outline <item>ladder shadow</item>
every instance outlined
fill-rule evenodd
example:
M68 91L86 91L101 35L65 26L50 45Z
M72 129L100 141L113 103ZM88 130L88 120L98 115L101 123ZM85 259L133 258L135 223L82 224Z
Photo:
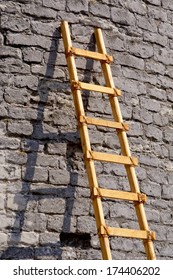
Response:
M15 214L15 218L13 223L8 241L8 247L0 254L0 259L33 259L37 258L52 259L52 257L56 259L62 259L62 253L61 242L59 241L55 243L46 243L42 246L20 246L25 219L25 215L28 210L29 203L33 201L38 202L43 198L45 198L47 192L47 197L60 197L64 198L63 189L58 187L51 190L47 183L48 188L43 190L39 189L39 194L37 195L37 190L32 191L31 189L36 169L36 165L40 146L48 143L66 143L67 145L66 155L67 165L67 170L70 174L69 184L67 185L66 192L70 194L70 205L67 197L66 199L65 212L63 220L62 232L70 232L70 228L76 188L78 181L78 174L72 168L72 159L71 154L73 150L73 145L80 145L79 131L63 133L44 133L43 126L45 106L48 99L49 91L48 87L42 91L42 86L53 78L59 45L60 35L60 29L58 29L53 33L51 44L49 57L45 74L42 80L40 80L37 91L40 99L37 108L37 117L33 124L33 134L24 139L25 145L28 149L25 170L22 181L20 193L25 199L25 203L22 203L22 209L20 204L19 193L14 196L14 204L18 205ZM90 78L86 69L84 75L86 80ZM87 109L89 95L90 94L86 93L86 107ZM86 64L86 68L92 69L93 64ZM66 84L66 88L69 89L69 84ZM64 83L62 83L62 87L64 90ZM42 191L45 195L40 195ZM34 153L33 150L33 142L34 144Z

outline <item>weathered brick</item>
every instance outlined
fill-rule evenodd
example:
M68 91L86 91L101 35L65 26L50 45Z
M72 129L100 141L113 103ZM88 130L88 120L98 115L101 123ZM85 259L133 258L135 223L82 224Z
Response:
M23 55L24 61L35 63L33 62L41 62L42 60L43 54L44 53L34 48L32 49L25 48L23 51Z
M146 135L148 138L152 138L157 141L161 141L162 139L163 134L161 129L157 128L157 127L152 125L148 125L147 129L146 130Z
M38 77L37 77L30 75L29 76L25 75L17 75L15 78L14 83L15 81L15 86L20 87L18 88L28 87L29 89L36 90L38 86Z
M20 49L7 46L2 46L0 50L0 56L1 58L6 57L13 57L19 59L23 58L22 57L22 54Z
M134 15L126 9L121 8L117 8L113 7L112 9L111 7L111 17L113 22L122 24L123 25L135 25L135 20L136 22Z
M163 8L173 10L173 4L171 0L161 0Z
M17 166L9 165L7 166L0 166L0 179L10 180L21 179L21 168Z
M22 228L25 231L29 231L44 232L46 229L47 219L45 214L43 213L26 213L24 217L24 222Z
M38 7L34 5L26 5L22 8L22 12L25 14L33 16L40 18L55 19L56 17L56 13L53 9L49 9L44 7Z
M67 144L65 143L48 143L47 146L47 150L49 154L64 155L66 155L67 149Z
M15 211L24 211L26 208L27 203L28 199L29 198L21 194L8 194L7 197L7 208Z
M157 6L161 5L161 0L147 0L146 2Z
M125 239L120 238L116 238L116 239L111 240L111 248L114 250L122 250L127 252L128 251L132 251L133 249L133 241L131 239L123 238Z
M173 137L173 128L172 127L168 127L164 130L163 137L163 138L166 142L171 143L172 143L173 139L172 135Z
M108 5L104 5L101 3L94 2L90 2L89 10L93 15L97 14L97 16L108 18L110 18L110 10Z
M82 233L91 233L96 234L97 232L95 220L93 217L83 216L77 218L77 232Z
M47 226L49 230L52 230L58 232L72 232L72 233L76 232L76 218L69 215L52 215L54 216L49 216L48 220L48 224Z
M57 214L63 214L65 211L66 203L65 205L65 200L61 198L55 198L47 197L49 198L45 198L40 201L39 200L38 210L40 213Z
M31 165L31 164L29 157L27 163L25 167L22 167L22 179L26 180L24 181L37 182L47 182L48 178L48 169L44 167L35 167L35 165Z
M150 99L141 97L140 101L141 107L146 109L150 111L159 112L161 109L160 103L157 101Z
M7 234L3 233L0 232L0 246L3 247L7 246L7 242L8 236Z
M88 12L88 0L81 0L80 2L76 0L67 0L67 11L71 11L76 13L79 12L83 11L84 12Z
M16 164L21 165L26 163L27 161L27 154L23 152L17 151L18 152L14 151L7 151L5 155L5 159L7 163L14 164Z
M55 49L55 45L53 45L51 44L51 40L50 38L39 35L31 35L17 34L13 34L9 33L7 36L7 41L8 45L21 46L37 46L47 50L51 50L50 49L51 46L51 49Z
M0 210L4 210L5 202L5 194L1 194L0 192Z
M133 117L134 119L142 122L142 123L149 124L153 122L153 118L151 112L150 112L147 110L143 108L139 109L141 108L135 108L133 111Z
M148 18L144 16L136 15L137 21L138 26L142 29L153 32L157 33L157 25L154 19L152 19L148 20Z
M31 231L32 232L26 232L22 231L20 239L21 239L21 243L25 244L26 245L37 245L39 241L39 234Z
M0 148L3 149L10 149L14 150L19 148L20 144L20 140L16 138L1 137L0 140Z
M45 245L52 244L50 245L54 244L55 245L59 244L60 240L60 235L59 233L49 232L44 232L46 233L41 233L39 237L39 242L42 246Z
M126 53L119 53L121 54L117 54L116 59L118 64L119 63L121 65L129 66L137 69L143 70L144 68L144 60L140 58L130 55Z
M56 10L64 10L65 8L65 3L66 5L65 1L57 0L52 0L46 1L48 0L43 0L43 6L46 7L52 8Z
M6 29L11 31L20 32L24 31L29 29L30 25L29 20L23 17L16 16L12 15L7 15L3 14L2 16L1 14L1 28Z
M130 1L132 0L128 0L127 3L127 7L131 12L143 15L146 15L147 13L147 8L146 4L141 1L134 0Z
M25 104L25 105L27 104L29 99L29 95L26 89L7 88L5 91L4 96L5 101L8 103L12 103Z
M25 121L9 121L8 126L8 131L13 134L22 135L31 135L33 132L33 127L31 123L27 121L23 120Z
M66 185L70 183L70 174L67 170L55 169L55 170L53 169L49 171L49 179L50 183L55 184L62 185Z
M80 216L83 215L87 215L89 214L90 202L88 198L76 198L75 200L73 199L69 199L67 204L68 210L67 208L68 212L68 213L72 213L72 215Z

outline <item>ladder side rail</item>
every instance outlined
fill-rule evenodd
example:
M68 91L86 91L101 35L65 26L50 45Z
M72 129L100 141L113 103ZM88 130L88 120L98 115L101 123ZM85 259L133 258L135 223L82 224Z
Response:
M137 203L139 204L135 204L136 213L138 218L139 225L141 230L149 230L149 228L143 203ZM139 186L135 170L136 169L132 166L125 166L130 186L132 192L136 192L136 193L140 192ZM117 97L112 97L112 96L109 98L111 106L114 119L117 122L123 122L123 120L120 108L119 102ZM131 154L127 138L126 132L124 131L118 131L118 136L121 147L122 153L123 155L131 157ZM107 63L103 63L101 64L107 88L108 87L110 87L114 88L114 82L112 76L110 65ZM101 53L107 54L102 34L100 27L95 30L96 43L99 51ZM151 240L145 240L144 245L148 260L149 259L156 259L153 243Z
M77 89L72 90L75 107L76 115L77 119L79 123L79 128L84 158L90 188L91 194L94 188L98 188L98 185L94 162L92 159L86 159L85 155L87 151L91 151L90 138L89 140L88 126L84 123L82 124L79 122L80 116L85 116L84 108L81 93L81 91ZM93 201L93 205L96 222L97 228L99 232L101 226L105 226L105 222L102 205L101 198L97 196ZM68 23L69 22L63 21L61 25L61 28L63 39L65 51L72 47L72 45ZM107 259L111 260L112 259L109 242L108 236L100 236L99 237L103 259ZM74 55L66 57L69 74L70 78L70 82L74 81L78 81L78 77L77 72Z

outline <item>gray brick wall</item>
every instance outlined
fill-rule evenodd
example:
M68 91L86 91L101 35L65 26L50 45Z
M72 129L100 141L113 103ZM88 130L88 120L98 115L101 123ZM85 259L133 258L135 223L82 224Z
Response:
M98 241L86 174L82 157L79 135L74 114L74 108L70 88L60 29L61 20L69 20L74 46L95 50L92 33L95 26L102 27L108 52L114 57L112 71L116 86L122 89L123 95L119 98L124 119L130 126L128 137L133 155L139 158L137 172L141 190L147 194L148 200L145 206L151 229L156 231L157 239L155 246L158 259L173 259L173 147L173 115L172 111L173 93L173 31L172 23L173 15L173 3L168 0L109 0L66 0L19 0L8 1L0 0L1 16L0 43L0 165L0 259L102 259ZM111 226L134 228L138 226L132 204L106 200L103 202L106 222ZM123 168L115 164L105 164L96 162L99 184L104 187L110 187L125 190L129 189L127 179ZM141 241L111 237L111 246L114 259L141 259L145 258ZM111 129L93 127L90 131L93 150L119 153L120 149L116 134ZM106 96L90 93L83 93L87 115L111 119L111 109ZM93 83L104 84L99 63L77 58L80 79Z

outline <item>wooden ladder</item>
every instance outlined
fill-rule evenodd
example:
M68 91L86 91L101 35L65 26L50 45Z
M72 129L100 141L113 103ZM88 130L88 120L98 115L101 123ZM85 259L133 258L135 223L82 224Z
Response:
M146 200L146 195L140 192L135 167L138 163L137 159L131 155L126 133L128 129L128 125L123 122L118 99L117 97L121 95L121 91L114 86L110 65L113 60L112 57L107 54L103 38L101 29L96 28L95 32L95 36L98 52L89 51L73 47L70 34L69 26L67 21L63 21L61 25L61 29L68 68L77 119L79 127L80 135L84 158L90 189L98 233L103 259L108 260L112 259L109 241L109 236L115 236L142 239L146 253L147 259L156 259L153 244L153 240L156 240L155 232L150 231L147 220L144 208L144 203ZM102 198L107 198L133 201L139 224L140 230L132 229L110 227L106 225L103 211ZM130 187L130 191L123 191L99 188L94 161L112 162L113 163L123 164L125 167ZM88 125L102 126L116 129L121 148L121 155L117 155L93 151L91 149L90 140L88 130ZM113 116L115 121L111 121L95 118L87 117L85 113L82 97L82 90L94 91L108 94ZM77 71L75 60L75 56L80 56L100 61L105 80L106 86L95 85L79 81Z

